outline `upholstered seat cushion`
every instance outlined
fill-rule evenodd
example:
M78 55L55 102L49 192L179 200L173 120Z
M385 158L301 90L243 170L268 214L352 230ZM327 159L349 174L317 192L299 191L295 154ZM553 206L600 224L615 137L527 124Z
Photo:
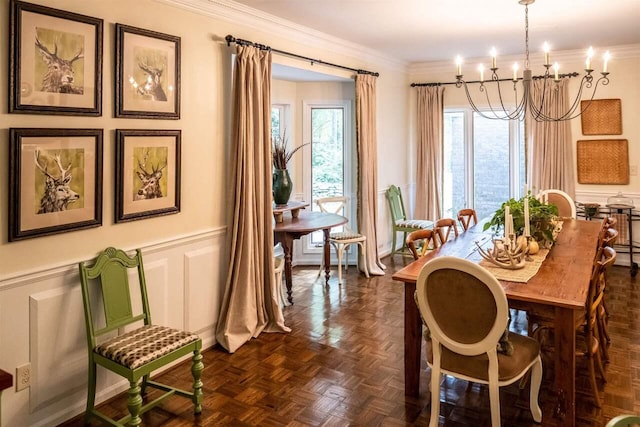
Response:
M131 369L137 368L161 357L189 343L199 340L199 336L183 331L163 326L147 325L113 338L97 346L94 351L98 354Z
M330 238L336 240L346 240L363 237L361 234L351 231L344 231L342 232L335 232L330 234Z
M509 335L509 339L513 346L513 352L510 356L498 352L499 376L499 380L504 381L513 378L522 372L523 367L533 362L538 356L540 347L539 343L534 339L514 333ZM443 370L455 372L472 377L488 381L488 356L484 354L476 356L465 356L452 352L442 346L441 366ZM427 358L430 364L433 362L433 355L432 350L433 340L426 341Z
M431 228L433 227L433 223L432 221L424 220L412 220L407 219L403 220L399 220L395 222L396 226L401 227L407 227L419 229L426 229Z

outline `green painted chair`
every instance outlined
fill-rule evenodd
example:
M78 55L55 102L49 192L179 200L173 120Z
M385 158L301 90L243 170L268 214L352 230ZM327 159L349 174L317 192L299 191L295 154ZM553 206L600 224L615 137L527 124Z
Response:
M606 425L606 427L640 427L640 416L634 415L619 415L609 421Z
M421 229L429 229L433 228L433 221L425 220L413 220L407 219L406 213L401 192L398 187L391 185L386 192L386 197L388 201L392 223L392 246L391 255L393 256L397 252L396 247L396 236L398 232L403 232L403 237L402 239L403 245L399 250L404 254L411 255L406 244L407 233Z
M173 394L189 398L195 406L195 414L201 414L203 397L201 375L204 368L200 351L203 342L198 336L189 332L152 324L150 313L141 250L137 250L135 256L130 256L121 250L110 247L105 250L92 262L79 264L88 345L89 365L88 392L85 420L87 424L93 416L113 426L139 426L142 421L140 416ZM114 420L95 409L96 371L99 365L127 379L130 385L127 404L130 414L118 420ZM153 371L192 353L193 393L150 380L149 375ZM132 300L132 295L138 295L134 285L129 285L129 271L137 270L139 286L139 301ZM143 404L147 386L164 391L159 397ZM113 334L128 325L127 331L121 335Z

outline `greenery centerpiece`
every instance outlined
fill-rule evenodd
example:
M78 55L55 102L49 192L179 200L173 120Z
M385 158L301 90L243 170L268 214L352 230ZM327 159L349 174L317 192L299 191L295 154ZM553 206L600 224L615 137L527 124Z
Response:
M290 160L295 153L309 143L302 144L291 151L288 146L288 141L285 130L282 135L276 135L272 136L272 143L273 177L273 182L272 186L274 202L278 205L285 205L288 203L293 187L288 171L287 167Z
M490 220L484 226L484 231L491 227L496 231L500 228L504 228L505 214L505 209L508 205L513 221L513 228L516 236L524 234L524 206L525 200L528 201L529 207L530 229L532 237L539 243L541 247L550 247L555 241L557 233L558 219L558 209L556 205L550 203L544 204L534 197L529 192L526 196L517 200L512 198L503 203Z

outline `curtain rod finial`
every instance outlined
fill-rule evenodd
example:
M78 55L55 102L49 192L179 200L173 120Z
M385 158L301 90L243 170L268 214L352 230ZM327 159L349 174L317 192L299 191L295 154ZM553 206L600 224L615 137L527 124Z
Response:
M231 43L235 42L236 38L231 35L227 35L225 38L226 42L227 42L227 46L230 46Z

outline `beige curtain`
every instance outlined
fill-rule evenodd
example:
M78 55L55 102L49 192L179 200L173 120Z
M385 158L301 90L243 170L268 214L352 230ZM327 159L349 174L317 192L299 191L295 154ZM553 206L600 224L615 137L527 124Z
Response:
M417 219L437 220L441 215L440 206L440 194L442 175L443 109L443 100L444 86L420 86L417 92L417 123L418 129L417 152L416 197L416 205L413 217Z
M357 219L359 232L367 236L367 257L365 261L370 275L384 275L385 265L379 260L377 238L377 166L376 83L377 79L374 75L358 74L356 78L356 121L358 164L358 172ZM359 259L359 263L363 260Z
M539 122L529 116L529 147L531 155L528 181L534 193L547 189L560 189L575 199L574 164L570 121L550 122ZM558 84L548 83L545 91L543 79L533 80L531 90L535 105L539 106L544 96L544 114L553 117L559 117L569 109L569 78L564 78Z
M231 172L232 176L233 208L230 250L230 260L224 297L216 333L217 341L230 352L234 352L243 344L263 331L288 332L279 303L274 276L273 245L272 188L272 177L270 113L271 52L248 46L237 46L233 79L233 101L231 142L233 158Z

